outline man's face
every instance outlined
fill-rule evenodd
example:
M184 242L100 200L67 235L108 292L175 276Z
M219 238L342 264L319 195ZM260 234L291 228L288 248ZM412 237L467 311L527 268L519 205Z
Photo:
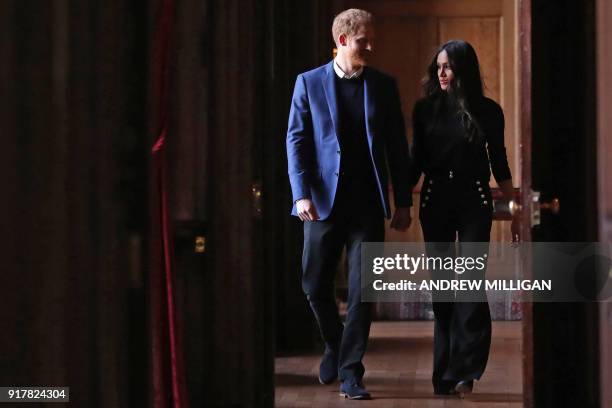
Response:
M367 65L371 53L373 49L374 38L374 28L371 24L367 24L359 27L359 28L355 35L350 36L344 35L340 35L340 43L342 51L346 57L350 59L351 63L355 65Z

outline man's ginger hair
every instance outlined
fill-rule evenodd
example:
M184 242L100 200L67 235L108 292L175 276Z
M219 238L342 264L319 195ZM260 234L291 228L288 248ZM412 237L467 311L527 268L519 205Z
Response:
M339 46L338 41L339 36L343 34L347 35L349 37L353 36L358 32L359 28L365 25L373 24L374 18L372 14L364 10L352 8L343 11L335 17L332 26L332 33L334 41L338 47Z

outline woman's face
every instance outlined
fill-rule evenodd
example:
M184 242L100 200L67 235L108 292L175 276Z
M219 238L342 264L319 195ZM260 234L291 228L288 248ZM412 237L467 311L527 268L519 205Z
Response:
M454 75L449 62L447 52L444 50L438 54L437 59L437 73L441 89L447 92L450 87L450 85L454 78Z

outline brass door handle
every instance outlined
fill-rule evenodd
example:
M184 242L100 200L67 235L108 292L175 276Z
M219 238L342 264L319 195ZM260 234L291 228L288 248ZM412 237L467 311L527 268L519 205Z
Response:
M197 253L205 253L206 251L206 237L201 235L199 235L195 237L194 248L194 252Z
M530 195L531 197L530 202L531 222L531 226L540 225L541 221L541 211L544 210L550 211L551 213L556 215L559 214L561 205L559 199L555 197L549 201L540 202L540 191L532 191Z
M510 214L513 216L521 211L522 207L521 204L514 200L511 200L508 204Z
M554 214L558 214L560 211L560 200L557 198L553 198L553 199L547 202L540 202L540 209L543 210L549 210Z

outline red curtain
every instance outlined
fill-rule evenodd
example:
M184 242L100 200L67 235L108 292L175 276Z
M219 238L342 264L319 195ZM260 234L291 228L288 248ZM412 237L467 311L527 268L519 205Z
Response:
M152 405L156 408L184 408L188 407L183 361L179 338L180 330L176 312L174 294L174 278L172 266L173 252L171 225L169 217L167 179L168 110L169 62L174 5L172 0L162 0L157 12L153 48L151 76L153 83L153 111L152 123L158 123L158 136L152 149L152 197L151 249L152 259L150 273L150 315L151 343Z

